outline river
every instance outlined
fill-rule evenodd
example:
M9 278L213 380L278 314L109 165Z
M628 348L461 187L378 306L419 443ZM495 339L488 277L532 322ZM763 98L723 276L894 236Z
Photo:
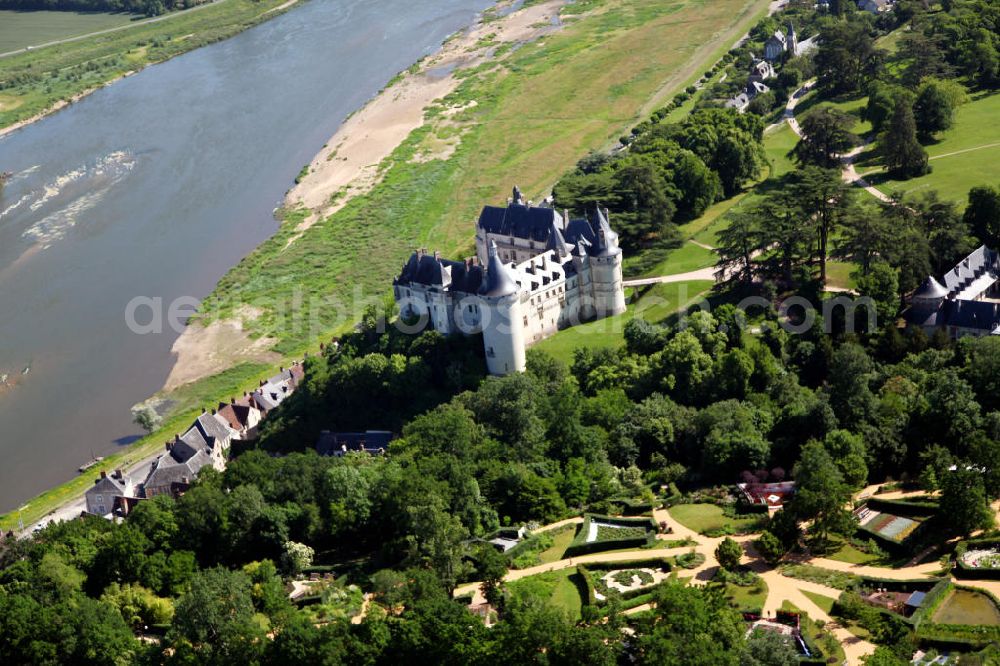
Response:
M218 44L198 49L118 82L57 113L0 140L0 170L15 174L0 197L0 375L8 375L0 390L0 511L10 510L41 491L73 476L81 463L134 441L141 432L131 422L130 407L161 388L175 360L169 350L178 334L168 327L160 335L136 335L126 326L125 306L135 297L205 297L225 272L278 228L271 214L296 176L348 114L362 106L398 72L437 48L450 33L470 24L490 0L312 0L279 17Z

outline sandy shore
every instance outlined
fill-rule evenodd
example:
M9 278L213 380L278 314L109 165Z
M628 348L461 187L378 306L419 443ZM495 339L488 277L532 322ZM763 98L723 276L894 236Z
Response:
M281 356L269 350L277 341L270 338L252 339L244 330L241 322L245 319L253 319L257 314L245 308L238 319L211 322L207 327L192 323L172 345L171 351L177 358L162 390L169 391L183 385L226 370L241 362L279 363Z
M455 68L476 66L488 60L500 45L529 42L561 28L556 17L565 0L550 0L485 23L480 22L446 42L440 51L421 62L418 71L403 75L344 123L310 164L308 174L285 196L288 207L304 206L314 212L300 227L300 231L339 209L353 196L366 192L376 183L378 166L410 133L424 124L424 111L430 104L454 91L460 82L452 73ZM510 2L501 2L497 7L502 11Z
M487 61L501 44L528 42L559 29L557 14L567 0L550 0L485 23L481 21L448 40L439 51L423 60L415 70L406 72L345 121L311 162L308 175L287 193L285 204L290 207L302 206L312 211L287 243L292 244L312 225L340 209L350 198L369 191L378 181L378 166L415 130L424 124L426 107L455 90L460 81L451 74L455 68L474 66ZM243 360L276 361L276 355L266 350L273 341L251 339L243 330L242 319L212 322L208 327L194 323L189 325L171 348L177 359L163 390L169 390L224 370ZM442 146L442 153L422 156L421 160L445 156L452 146ZM508 0L497 5L501 11L510 4Z

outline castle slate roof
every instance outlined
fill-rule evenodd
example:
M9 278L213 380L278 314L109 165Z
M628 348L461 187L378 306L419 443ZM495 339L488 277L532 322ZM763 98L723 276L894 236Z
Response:
M478 224L480 228L489 233L544 242L548 241L550 228L554 220L560 216L553 208L529 206L522 203L514 202L505 207L484 206L480 214Z
M912 294L912 298L925 299L932 299L943 298L948 295L948 290L942 285L932 276L928 276L916 291Z
M983 301L954 300L945 302L942 313L945 325L964 328L993 331L1000 327L1000 304ZM939 315L939 324L941 320Z
M399 284L415 283L425 285L436 285L452 291L460 291L466 293L477 293L483 280L483 269L481 265L465 262L442 259L423 252L413 252L394 283Z
M497 250L496 243L492 240L489 245L489 264L487 270L486 280L480 288L479 293L484 296L491 297L499 297L508 296L518 291L518 284L500 259Z

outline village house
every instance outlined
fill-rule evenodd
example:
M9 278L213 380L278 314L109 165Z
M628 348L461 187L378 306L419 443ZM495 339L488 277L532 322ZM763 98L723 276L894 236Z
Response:
M261 381L258 389L251 393L250 398L254 406L264 414L278 406L293 392L304 377L304 370L301 363L295 362L289 369L281 368L279 374Z
M394 436L390 431L372 430L361 432L332 432L328 430L323 430L316 444L316 449L319 455L340 457L349 452L363 452L374 455L384 454L388 451L389 445Z
M219 403L218 410L216 414L218 418L222 419L233 432L233 439L240 440L256 440L258 427L263 417L263 413L246 394L242 399L231 398L230 403Z
M85 493L86 512L93 515L102 516L110 516L116 512L120 515L127 513L129 507L125 498L134 499L136 495L133 483L120 470L116 470L110 475L103 471L93 485Z
M967 336L1000 335L1000 254L982 245L961 261L943 276L943 284L929 275L915 292L910 295L908 308L904 313L904 317L909 324L920 327L929 335L940 329L944 329L952 340Z
M488 372L498 375L524 371L526 347L560 330L583 322L625 312L625 303L622 276L622 254L616 233L610 227L607 210L597 209L590 219L573 219L546 206L535 206L515 187L506 207L484 206L476 226L477 257L461 261L448 261L419 249L412 254L393 283L394 295L403 319L417 319L444 334L483 334Z
M784 58L786 54L795 55L797 51L798 41L796 33L793 26L790 23L786 32L777 31L767 39L764 45L764 58L771 62L779 61Z
M769 62L755 58L751 66L749 78L747 84L743 90L731 99L726 102L726 107L736 109L740 114L745 112L754 98L771 90L763 81L775 77L774 67Z
M166 444L167 452L152 463L150 471L142 485L142 495L146 498L151 498L161 494L177 495L185 491L203 467L210 466L221 471L225 466L225 452L229 447L235 433L218 414L203 412L183 435L176 436L175 440Z

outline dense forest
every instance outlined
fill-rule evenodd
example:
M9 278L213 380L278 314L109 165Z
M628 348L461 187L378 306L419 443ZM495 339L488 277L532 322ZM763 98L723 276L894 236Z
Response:
M382 334L374 311L363 328L308 362L306 384L269 420L259 449L238 455L221 474L208 471L177 501L164 497L142 503L122 525L95 518L50 526L33 539L6 542L0 561L0 657L7 663L161 661L202 663L269 662L323 655L324 663L389 663L402 659L491 663L545 651L551 663L616 662L626 652L642 663L737 663L748 647L732 611L709 591L666 585L653 619L637 625L637 640L623 642L618 620L575 625L541 600L507 594L499 626L487 631L447 594L462 580L498 580L509 564L491 548L474 541L503 524L554 520L586 509L605 512L613 498L650 496L650 488L727 484L760 470L795 476L801 488L790 509L778 513L766 537L778 554L801 543L797 520L813 520L813 536L854 530L846 499L869 479L908 476L928 488L943 486L949 531L965 534L982 524L985 501L1000 496L1000 475L991 465L1000 455L1000 339L964 339L958 344L889 326L879 332L788 335L776 324L776 312L760 312L763 335L750 334L731 305L689 316L684 327L665 328L634 320L627 326L625 349L582 348L571 367L534 352L526 374L473 381L483 366L472 350L440 363L453 341L429 332L413 339L390 328ZM353 626L339 613L337 597L301 609L289 605L281 578L315 562L355 562L346 578L373 592L380 612ZM318 457L312 450L319 427L383 427L406 420L389 456ZM151 645L133 639L133 628L159 627L163 642ZM947 473L954 462L986 473ZM671 609L685 606L684 623Z
M54 11L99 12L119 12L141 14L148 16L156 16L170 11L186 9L202 4L211 0L0 0L0 9L31 11L45 10Z

